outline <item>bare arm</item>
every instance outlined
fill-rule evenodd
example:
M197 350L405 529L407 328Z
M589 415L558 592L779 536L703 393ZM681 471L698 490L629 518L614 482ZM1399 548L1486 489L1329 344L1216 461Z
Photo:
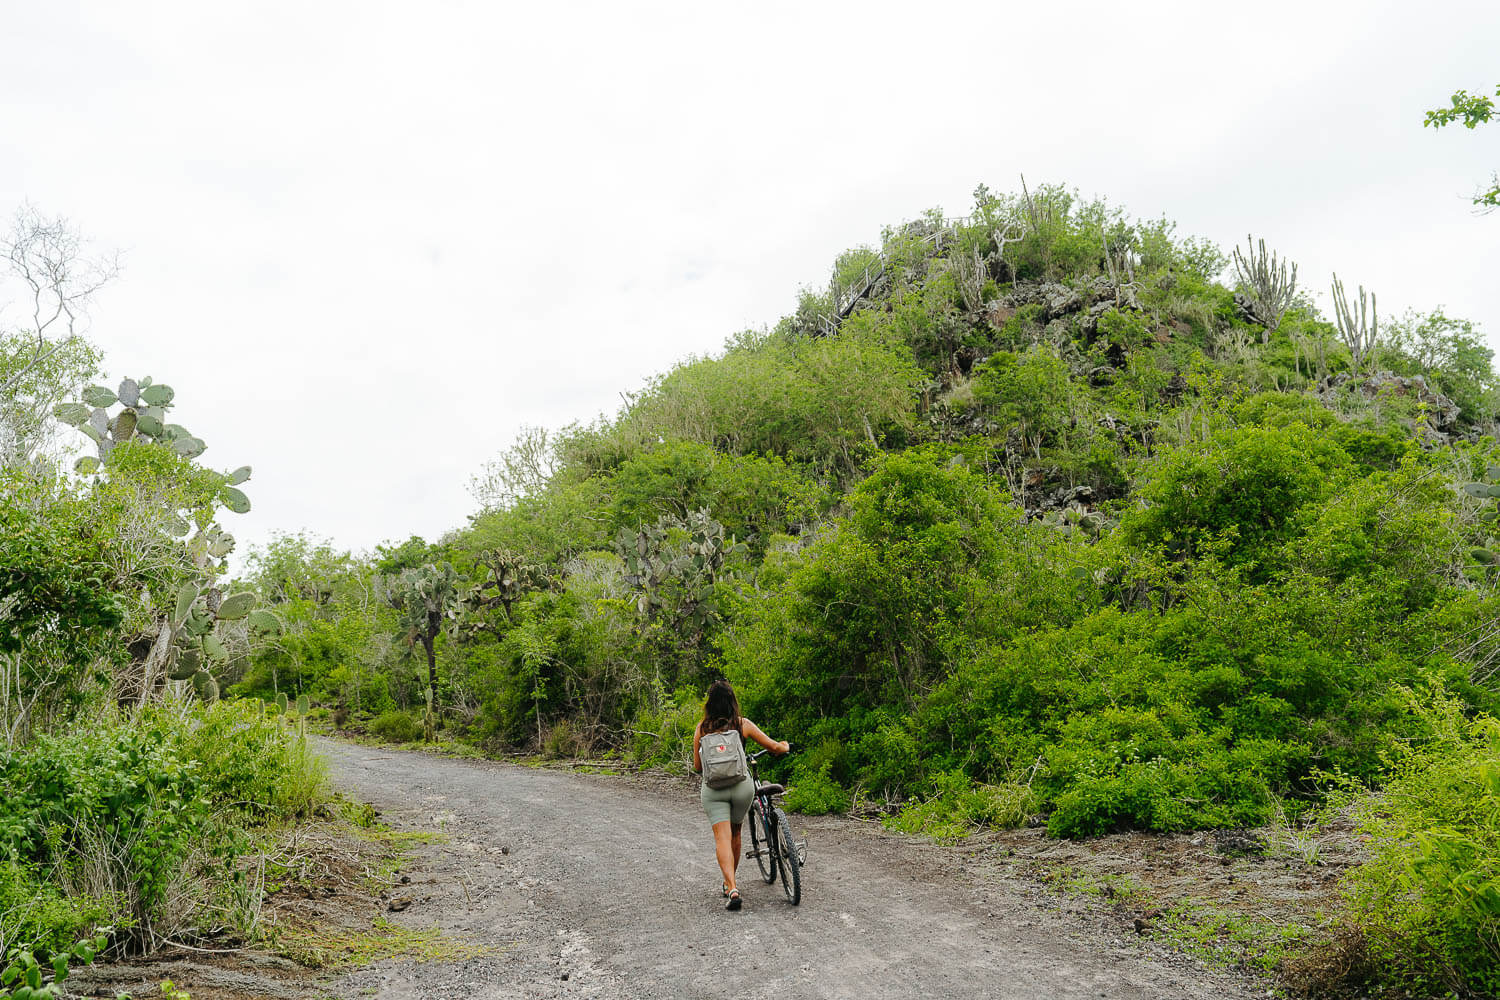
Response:
M748 719L742 718L742 737L753 739L763 747L780 755L789 752L790 743L781 741L774 741L763 732L758 726Z
M699 741L703 735L702 731L703 724L701 720L695 730L693 740L693 769L695 773L701 773L702 769Z

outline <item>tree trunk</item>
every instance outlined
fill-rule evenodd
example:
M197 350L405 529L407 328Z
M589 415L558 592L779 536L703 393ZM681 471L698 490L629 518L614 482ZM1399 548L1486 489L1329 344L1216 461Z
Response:
M428 663L428 684L426 700L427 708L424 723L424 734L427 742L435 742L436 728L435 714L437 679L435 648L436 629L437 623L432 620L438 616L429 614L429 629L422 633L421 637Z
M141 679L142 686L138 706L143 707L147 704L154 688L157 672L167 658L172 639L172 629L170 620L163 616L158 622L156 639L142 664Z

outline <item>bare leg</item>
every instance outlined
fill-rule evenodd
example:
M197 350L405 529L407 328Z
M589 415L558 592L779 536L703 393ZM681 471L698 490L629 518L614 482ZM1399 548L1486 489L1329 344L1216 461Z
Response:
M736 856L735 845L739 838L731 835L729 821L714 823L712 828L714 836L717 860L723 874L723 881L731 892L736 888L735 878Z
M733 865L736 872L742 856L742 841L743 823L733 827L732 838Z

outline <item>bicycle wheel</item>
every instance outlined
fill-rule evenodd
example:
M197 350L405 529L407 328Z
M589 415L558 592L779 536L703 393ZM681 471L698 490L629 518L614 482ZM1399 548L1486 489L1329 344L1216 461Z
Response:
M784 893L789 903L797 906L800 902L801 891L799 855L786 815L780 808L776 808L774 822L779 839L776 858L782 880Z
M772 840L766 815L761 802L757 800L747 818L750 829L752 849L763 879L768 884L773 883L777 874L774 860Z

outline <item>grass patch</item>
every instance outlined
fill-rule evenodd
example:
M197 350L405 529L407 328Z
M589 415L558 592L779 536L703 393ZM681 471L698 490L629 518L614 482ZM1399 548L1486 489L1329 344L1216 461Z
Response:
M328 928L316 929L288 928L280 930L274 943L280 953L306 968L323 969L358 967L389 958L407 958L422 962L447 962L460 961L488 953L492 949L445 935L438 927L407 928L377 916L369 930L343 931Z
M1278 970L1288 959L1298 955L1312 937L1312 929L1299 923L1279 923L1254 914L1234 912L1203 900L1184 898L1168 902L1159 902L1148 888L1126 875L1098 875L1063 866L1045 870L1040 877L1051 889L1064 895L1089 898L1107 904L1123 916L1132 916L1138 933L1148 935L1211 966L1221 968L1251 967L1270 974Z
M1219 967L1255 967L1266 973L1274 972L1290 957L1299 953L1311 933L1311 929L1301 924L1281 924L1253 915L1231 912L1215 906L1187 899L1172 905L1152 924L1154 934L1208 965Z

